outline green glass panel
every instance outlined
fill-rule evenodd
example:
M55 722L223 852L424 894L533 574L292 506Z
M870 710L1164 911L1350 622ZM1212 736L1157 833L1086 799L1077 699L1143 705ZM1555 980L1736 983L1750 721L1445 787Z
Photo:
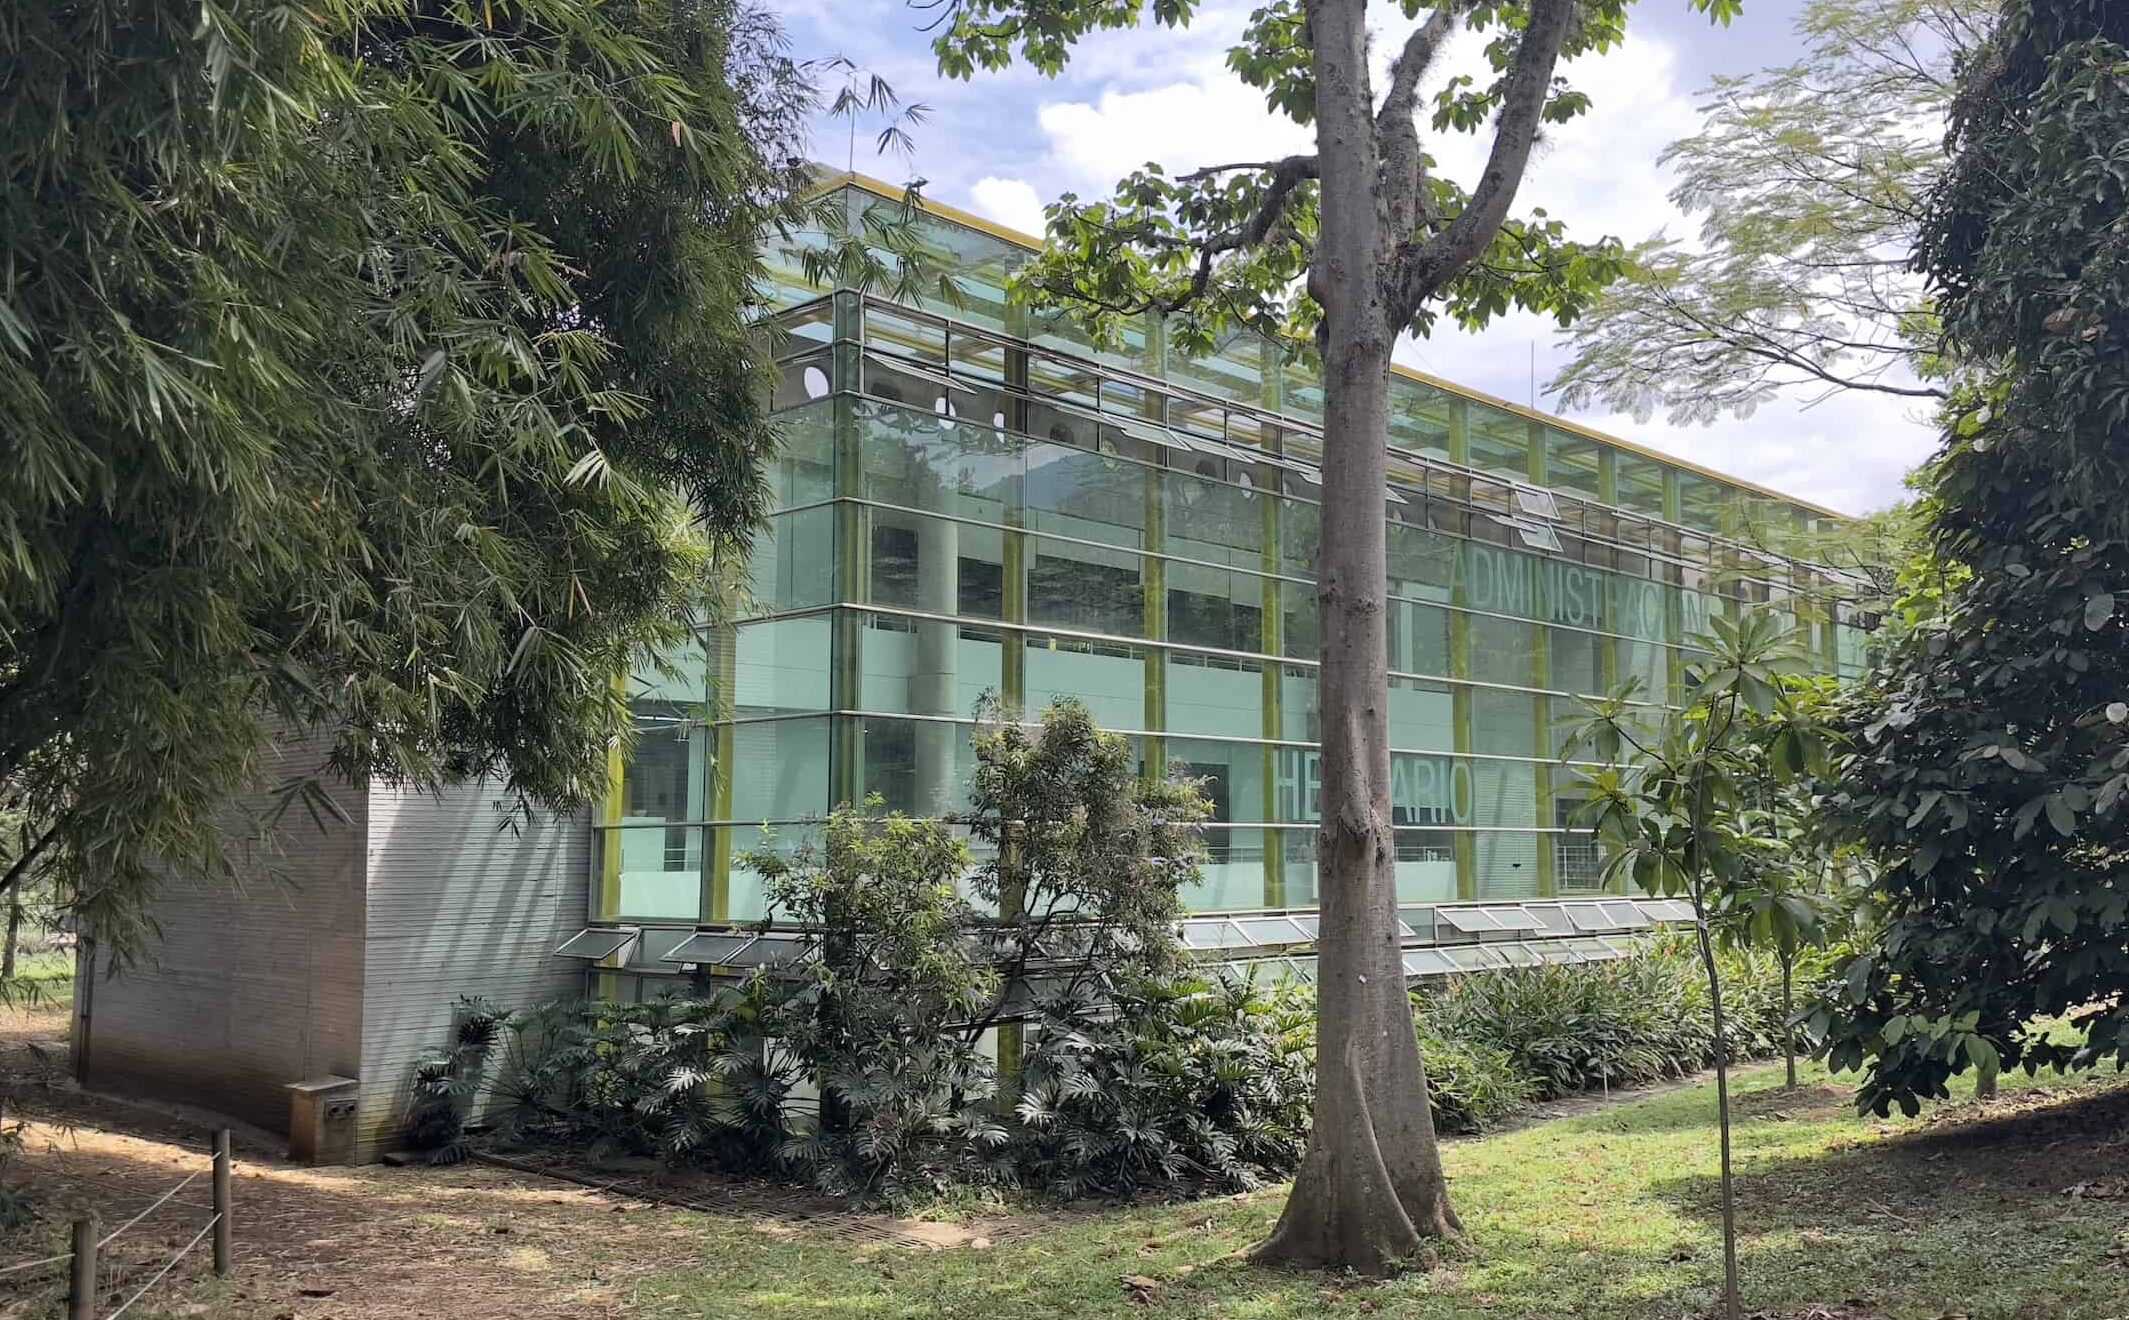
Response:
M984 428L884 404L868 402L859 405L860 493L867 498L919 510L946 513L993 523L1004 523L1006 511L1014 505L1025 463L1019 442Z
M1550 745L1541 744L1536 706L1541 699L1527 693L1490 688L1473 688L1470 698L1472 711L1472 750L1487 754L1526 757L1544 757L1551 753Z
M1387 630L1390 668L1399 672L1440 677L1451 676L1449 641L1451 612L1443 607L1394 598L1389 603Z
M869 717L859 720L861 748L859 790L868 799L877 793L885 810L920 816L937 816L964 812L969 808L968 789L976 763L971 743L974 724Z
M1198 455L1176 459L1190 466L1159 473L1166 524L1166 550L1178 556L1254 567L1261 562L1263 521L1258 502L1264 495L1228 482L1230 463L1210 456Z
M1468 677L1489 682L1527 686L1532 684L1536 629L1531 623L1485 615L1472 615L1469 619L1470 648Z
M1262 701L1263 686L1262 667L1258 661L1184 651L1169 651L1166 656L1166 728L1171 732L1253 737L1263 732Z
M733 761L729 773L732 806L729 819L740 822L793 821L824 814L832 805L829 801L829 719L818 718L742 723L732 727Z
M828 505L818 505L811 508L772 516L755 534L748 563L749 590L756 612L771 613L834 603L834 509Z
M1075 697L1088 707L1096 723L1107 730L1139 730L1145 725L1146 649L1131 644L1089 641L1031 633L1024 637L1025 710L1033 717L1058 700Z
M1263 743L1218 741L1177 737L1167 740L1167 753L1172 770L1202 780L1201 789L1211 804L1213 822L1256 822L1264 820L1269 787L1266 779L1265 750Z
M616 845L620 857L618 919L694 922L702 919L700 905L705 855L705 830L699 826L668 826L638 825L602 831L602 839Z
M1679 472L1680 523L1707 532L1725 532L1734 525L1734 518L1727 516L1730 503L1740 493L1692 472Z
M1455 406L1454 399L1438 387L1406 377L1393 375L1390 381L1388 436L1391 447L1447 461L1450 457L1449 440L1451 414Z
M993 527L882 509L870 513L867 601L935 613L990 619L1004 617L1004 531Z
M1007 634L977 625L879 615L860 615L855 635L860 649L858 705L868 712L916 714L962 718L973 718L983 695L1002 691L1002 657Z
M1141 555L1127 551L1063 541L1040 539L1031 541L1027 552L1026 619L1031 624L1119 637L1139 637L1145 632L1144 566Z
M1025 522L1032 529L1133 548L1143 547L1146 537L1146 485L1151 470L1121 458L1055 444L1031 444L1026 451Z
M1201 866L1199 882L1182 887L1178 893L1186 912L1248 911L1264 907L1267 840L1276 839L1276 833L1258 827L1209 827L1205 832L1206 859Z
M1256 575L1173 561L1166 566L1167 639L1181 644L1251 652L1262 650L1264 580Z
M1561 628L1551 628L1548 633L1549 661L1546 687L1580 696L1601 696L1607 692L1604 659L1610 640L1598 635Z
M811 504L833 496L834 438L834 400L823 399L780 413L777 419L781 442L770 476L776 507L783 508Z
M1451 685L1441 682L1393 676L1389 684L1389 736L1392 747L1400 751L1431 751L1448 752L1454 750L1453 702Z
M1555 489L1575 492L1594 499L1599 495L1599 460L1601 449L1598 443L1586 437L1548 427L1544 432L1547 449L1546 464L1546 484Z
M1530 428L1525 418L1482 404L1472 402L1469 406L1469 466L1521 481L1528 480Z
M1169 380L1215 397L1254 404L1260 400L1263 393L1263 360L1268 344L1254 333L1242 332L1233 335L1213 353L1197 358L1173 357L1169 363L1166 375Z
M1666 465L1642 455L1621 451L1617 458L1617 493L1619 506L1653 517L1665 517L1664 492Z
M726 696L735 717L828 710L830 697L831 619L824 614L797 618L764 621L742 625L736 631L733 675Z

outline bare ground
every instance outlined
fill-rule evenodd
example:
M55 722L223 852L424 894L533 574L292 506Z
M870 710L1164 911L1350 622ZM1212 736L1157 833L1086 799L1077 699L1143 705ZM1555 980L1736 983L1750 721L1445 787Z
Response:
M634 1282L700 1250L700 1237L680 1225L681 1208L742 1217L764 1235L813 1234L836 1239L932 1248L977 1247L1034 1230L1028 1219L935 1223L845 1212L839 1203L736 1180L561 1165L547 1171L469 1163L446 1168L311 1168L290 1164L274 1134L238 1130L233 1194L234 1270L230 1280L214 1281L204 1244L185 1258L128 1317L212 1316L229 1320L381 1320L404 1317L497 1320L535 1315L570 1320L625 1316ZM107 1234L208 1161L213 1117L84 1094L67 1081L64 1002L0 1010L0 1087L9 1121L23 1122L23 1147L0 1174L0 1183L32 1193L38 1222L0 1238L0 1266L63 1252L71 1218L92 1210ZM105 1249L102 1311L125 1299L207 1223L211 1196L205 1174ZM58 1315L62 1265L0 1276L0 1320Z

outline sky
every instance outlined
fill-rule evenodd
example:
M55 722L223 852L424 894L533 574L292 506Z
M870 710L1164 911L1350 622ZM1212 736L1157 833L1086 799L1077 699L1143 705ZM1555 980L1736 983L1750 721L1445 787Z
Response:
M1039 235L1043 206L1065 192L1098 199L1124 174L1154 160L1174 174L1202 164L1264 158L1311 148L1306 131L1266 111L1259 95L1226 72L1224 58L1258 0L1203 0L1189 29L1103 33L1082 42L1065 74L1049 80L1021 67L960 82L939 78L922 27L936 12L898 0L775 0L800 59L842 54L886 79L903 99L929 107L911 157L877 156L864 132L853 145L842 123L816 124L814 156L897 183L923 176L927 196ZM1567 72L1594 101L1590 112L1541 141L1518 197L1517 212L1541 206L1582 239L1611 234L1631 244L1661 231L1687 237L1698 227L1667 200L1673 182L1656 161L1665 145L1698 129L1697 94L1713 76L1785 62L1800 52L1792 27L1804 0L1746 0L1743 16L1726 28L1714 26L1680 0L1644 0L1633 9L1627 41L1606 55L1575 61ZM1934 431L1912 401L1848 392L1819 402L1807 394L1777 398L1747 417L1694 426L1584 409L1563 414L1592 427L1845 512L1868 513L1902 498L1902 477L1933 450ZM1542 388L1567 358L1550 319L1513 312L1474 334L1443 325L1429 340L1403 342L1398 360L1492 395L1561 413ZM1489 138L1454 135L1428 143L1448 174L1469 186ZM1475 48L1449 51L1444 63L1473 70ZM1385 64L1402 29L1390 29L1378 43Z

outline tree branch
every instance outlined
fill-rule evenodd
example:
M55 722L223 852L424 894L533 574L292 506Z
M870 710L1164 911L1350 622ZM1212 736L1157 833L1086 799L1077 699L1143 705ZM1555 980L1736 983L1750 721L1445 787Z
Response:
M1466 205L1446 229L1420 245L1415 235L1401 239L1394 268L1393 308L1402 322L1485 249L1507 216L1532 150L1556 65L1573 17L1574 0L1533 0L1529 21L1522 38L1497 117L1494 143L1484 170Z
M1464 0L1447 0L1410 34L1392 67L1390 87L1377 114L1375 128L1381 151L1388 217L1392 232L1402 237L1416 231L1426 211L1425 188L1426 172L1416 125L1417 95L1420 81L1453 30L1455 17Z
M1317 157L1297 154L1271 164L1271 178L1256 211L1245 224L1222 235L1211 237L1199 249L1199 261L1188 289L1172 298L1153 300L1163 314L1176 312L1203 296L1210 283L1215 258L1227 252L1247 250L1259 246L1283 215L1294 190L1305 180L1320 177ZM1217 166L1184 178L1195 179L1246 166Z
M0 892L8 892L15 888L38 857L58 836L67 817L63 816L43 832L34 844L24 849L22 853L0 878Z

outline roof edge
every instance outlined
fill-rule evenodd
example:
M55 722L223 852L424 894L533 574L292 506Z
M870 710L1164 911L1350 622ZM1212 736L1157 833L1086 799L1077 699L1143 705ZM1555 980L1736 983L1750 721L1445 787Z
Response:
M1595 428L1580 422L1514 402L1403 364L1392 362L1392 373L1469 400L1556 428L1747 491L1781 501L1842 522L1857 521L1856 517L1802 498ZM976 230L1029 251L1041 251L1044 242L1040 238L987 219L958 207L922 196L919 205L928 214ZM858 171L838 171L823 176L816 187L823 192L849 184L883 199L900 202L905 190Z

